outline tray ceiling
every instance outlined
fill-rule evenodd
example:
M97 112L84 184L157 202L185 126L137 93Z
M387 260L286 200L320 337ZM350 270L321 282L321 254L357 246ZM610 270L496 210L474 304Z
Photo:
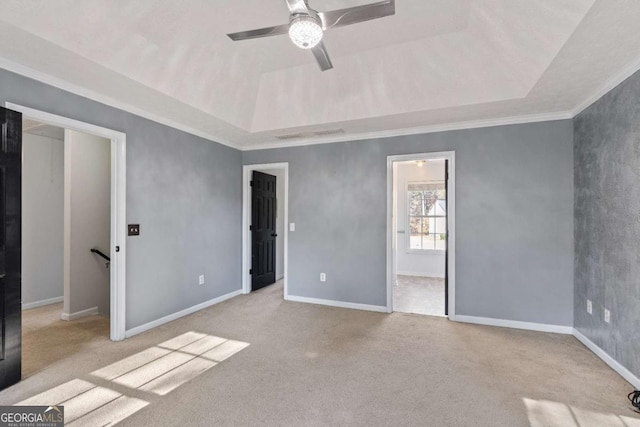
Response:
M0 18L0 66L30 71L35 77L46 76L50 83L215 140L245 149L281 144L307 143L320 135L345 140L365 135L386 134L424 127L502 120L569 116L622 70L634 65L640 57L640 38L636 27L640 17L640 2L598 0L396 0L396 15L326 32L325 41L335 68L322 74L309 52L298 49L284 36L232 43L226 33L285 23L289 14L284 0L184 0L179 2L90 0L22 1L5 0ZM310 0L310 5L321 11L366 4L372 0Z

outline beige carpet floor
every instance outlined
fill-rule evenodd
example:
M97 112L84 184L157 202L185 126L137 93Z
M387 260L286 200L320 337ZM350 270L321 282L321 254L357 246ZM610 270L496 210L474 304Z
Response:
M76 419L72 426L97 425L121 419L122 426L322 426L639 426L640 416L630 410L625 396L632 387L571 336L456 323L443 318L395 313L390 315L283 301L281 283L248 295L243 295L118 343L96 339L79 348L78 352L56 361L15 386L0 392L0 404L14 404L44 392L47 399L62 401L77 394L65 404L65 412ZM199 367L189 370L175 365L177 359L206 350L220 340L215 336L251 344L225 359L215 348L192 360ZM133 371L136 375L122 374L159 354L170 354ZM188 378L187 382L172 390L175 381ZM163 367L170 373L153 380Z
M397 275L397 283L393 288L393 310L397 312L440 316L445 316L445 294L444 278L437 278Z
M64 321L60 318L63 308L63 303L58 303L23 311L22 316L23 345L22 374L23 379L71 355L81 351L95 342L104 342L109 340L109 318L102 316L91 316L71 321Z

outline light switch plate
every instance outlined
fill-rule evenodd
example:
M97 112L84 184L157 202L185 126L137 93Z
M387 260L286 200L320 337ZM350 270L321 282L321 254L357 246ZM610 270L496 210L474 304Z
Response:
M587 312L590 314L592 314L593 311L592 306L592 302L591 300L587 300Z
M128 227L128 235L131 236L138 236L140 233L140 225L138 224L129 224Z
M295 223L290 223L289 226L289 231L294 232L295 230Z
M606 323L610 323L610 312L609 310L605 308L604 311L604 320Z

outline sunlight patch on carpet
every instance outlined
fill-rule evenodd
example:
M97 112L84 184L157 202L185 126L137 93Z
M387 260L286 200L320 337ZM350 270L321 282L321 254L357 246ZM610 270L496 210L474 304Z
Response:
M165 395L185 383L193 379L202 373L247 347L248 343L190 331L100 369L93 372L92 375L132 389L138 389L159 395Z
M527 410L527 414L531 427L599 427L603 426L614 427L640 427L640 419L606 413L602 413L590 411L575 407L559 402L522 398Z
M158 396L164 396L247 347L249 343L233 340L191 331L180 335L95 371L90 375L105 381ZM107 386L100 386L82 379L75 379L19 402L14 406L33 405L55 405L64 406L65 414L65 425L77 427L116 424L150 404L148 401L128 396Z
M38 405L46 406L48 405L63 406L65 413L65 425L76 426L84 426L109 425L114 424L126 418L149 404L143 400L129 397L105 387L101 387L84 380L75 379L15 404L15 406Z
M170 350L155 347L153 347L133 355L99 370L93 372L92 375L108 380L111 380L120 376L139 367L155 360L170 353Z
M18 406L24 406L37 405L46 406L54 404L58 404L62 402L70 399L95 387L95 384L78 379L73 380L51 389L15 404Z
M121 396L116 399L68 424L69 426L78 427L89 427L113 425L121 421L150 404L143 400L126 396Z

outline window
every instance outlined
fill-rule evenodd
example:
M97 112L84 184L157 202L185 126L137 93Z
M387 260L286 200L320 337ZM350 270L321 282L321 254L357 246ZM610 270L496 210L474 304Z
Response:
M446 224L446 190L444 182L416 182L412 183L408 183L408 194L409 250L446 250L447 229Z

